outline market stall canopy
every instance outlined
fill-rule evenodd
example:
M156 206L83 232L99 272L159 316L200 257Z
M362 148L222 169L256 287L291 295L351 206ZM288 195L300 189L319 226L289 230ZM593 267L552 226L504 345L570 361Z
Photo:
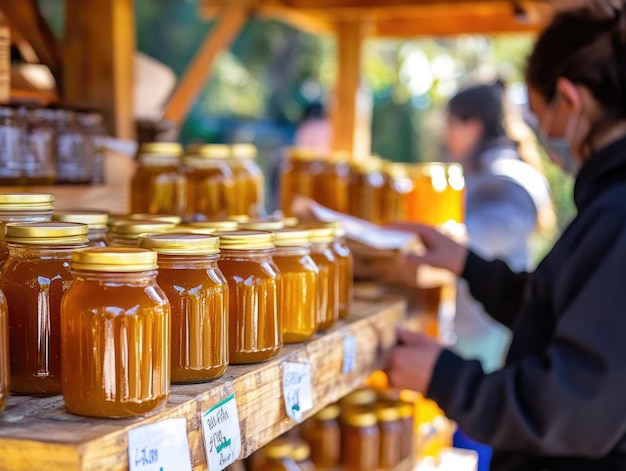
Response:
M551 1L544 0L393 0L203 0L200 7L201 14L208 19L221 15L225 8L242 8L262 18L274 18L285 22L305 31L316 33L335 33L338 22L361 22L367 24L367 36L387 37L442 36L464 34L487 34L536 31L548 21L553 9Z

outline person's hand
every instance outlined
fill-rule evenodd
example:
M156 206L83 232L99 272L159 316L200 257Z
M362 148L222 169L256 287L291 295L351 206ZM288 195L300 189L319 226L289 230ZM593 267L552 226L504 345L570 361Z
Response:
M427 250L422 254L411 253L408 257L415 262L449 270L458 276L462 274L468 254L468 249L462 245L456 242L433 227L414 223L394 223L386 227L413 233L419 237Z
M433 339L423 334L401 329L397 333L401 345L395 348L392 354L387 370L388 375L391 386L396 388L413 390L421 393L425 393L430 383L434 367L444 347Z

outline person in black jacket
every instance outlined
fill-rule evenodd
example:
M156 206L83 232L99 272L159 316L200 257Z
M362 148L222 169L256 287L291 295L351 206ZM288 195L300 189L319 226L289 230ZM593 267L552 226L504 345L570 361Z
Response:
M421 237L427 249L418 261L448 269L466 279L473 295L495 320L513 329L513 339L504 368L485 375L478 361L464 360L423 334L400 331L400 345L394 351L388 369L391 385L423 392L437 403L468 435L494 448L493 471L626 471L626 0L588 0L579 7L558 13L538 40L528 62L527 77L531 109L536 115L541 139L554 161L576 176L574 199L579 213L534 273L514 273L503 261L487 261L442 235L435 229L414 225L409 227Z

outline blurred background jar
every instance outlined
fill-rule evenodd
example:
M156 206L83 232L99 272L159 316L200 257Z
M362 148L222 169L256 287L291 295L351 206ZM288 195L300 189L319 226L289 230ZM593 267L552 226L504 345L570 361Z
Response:
M406 221L408 218L409 198L413 189L413 183L409 174L404 164L391 162L384 162L382 165L382 172L384 180L382 192L381 223L385 224L391 222Z
M265 182L263 172L255 160L257 157L257 148L251 144L235 144L231 146L231 157L229 161L229 165L234 175L235 188L234 215L246 214L252 217L265 216Z
M313 166L315 165L316 155L315 150L304 148L292 148L287 151L285 161L281 167L280 189L281 201L280 206L285 216L293 216L292 205L295 196L300 195L312 198L313 196L314 175Z
M335 153L325 159L317 159L312 162L311 168L314 181L312 198L320 204L330 209L344 213L348 213L348 191L350 179L350 170L348 164L348 155L343 153Z
M107 134L103 122L103 115L99 110L95 109L86 108L78 110L77 115L78 123L87 135L87 140L90 150L89 149L91 164L91 183L98 184L104 183L105 177L105 152L106 138Z
M131 213L174 214L180 215L184 214L186 201L186 186L185 177L180 165L181 161L182 148L179 143L169 142L154 142L141 144L138 149L137 156L138 167L131 181Z
M23 152L26 146L26 123L21 119L17 110L7 106L0 106L0 185L19 185L22 181L23 176L22 167Z
M57 159L57 182L68 184L84 184L91 183L92 178L93 158L93 154L90 139L87 133L78 123L75 111L67 109L58 109L54 114L54 120L56 137Z
M185 212L187 220L199 221L210 219L224 218L237 213L237 199L242 197L235 189L235 181L234 174L228 163L231 152L230 146L216 144L189 146L183 159L187 190L186 208Z
M381 160L371 157L362 161L355 161L350 163L349 199L349 214L373 223L379 224L382 220L382 196L384 181L381 171Z
M22 162L23 175L25 184L30 185L50 185L55 183L57 179L57 147L55 131L55 127L53 123L54 112L46 109L32 109L27 111L27 135Z
M88 247L102 247L106 246L106 238L108 230L109 215L106 211L86 210L75 210L73 211L55 211L52 216L52 221L87 224L88 228Z

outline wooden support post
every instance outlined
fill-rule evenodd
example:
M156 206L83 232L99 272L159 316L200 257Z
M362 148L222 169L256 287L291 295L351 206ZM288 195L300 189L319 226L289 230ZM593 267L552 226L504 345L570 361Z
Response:
M362 45L365 34L365 24L361 22L343 22L337 24L337 44L338 76L335 90L334 105L332 111L333 133L333 150L346 152L356 158L361 158L369 155L371 148L371 134L369 114L366 109L362 114L363 103L359 103L361 76L361 61Z
M116 136L124 138L133 138L135 133L134 124L134 104L133 100L135 35L134 12L134 0L66 0L66 28L63 52L63 79L62 86L63 98L66 102L99 107L104 111L106 128Z
M225 8L210 31L187 69L181 78L164 111L164 118L177 124L182 123L202 88L211 75L215 61L221 52L230 46L245 23L247 18L247 9L240 7Z

